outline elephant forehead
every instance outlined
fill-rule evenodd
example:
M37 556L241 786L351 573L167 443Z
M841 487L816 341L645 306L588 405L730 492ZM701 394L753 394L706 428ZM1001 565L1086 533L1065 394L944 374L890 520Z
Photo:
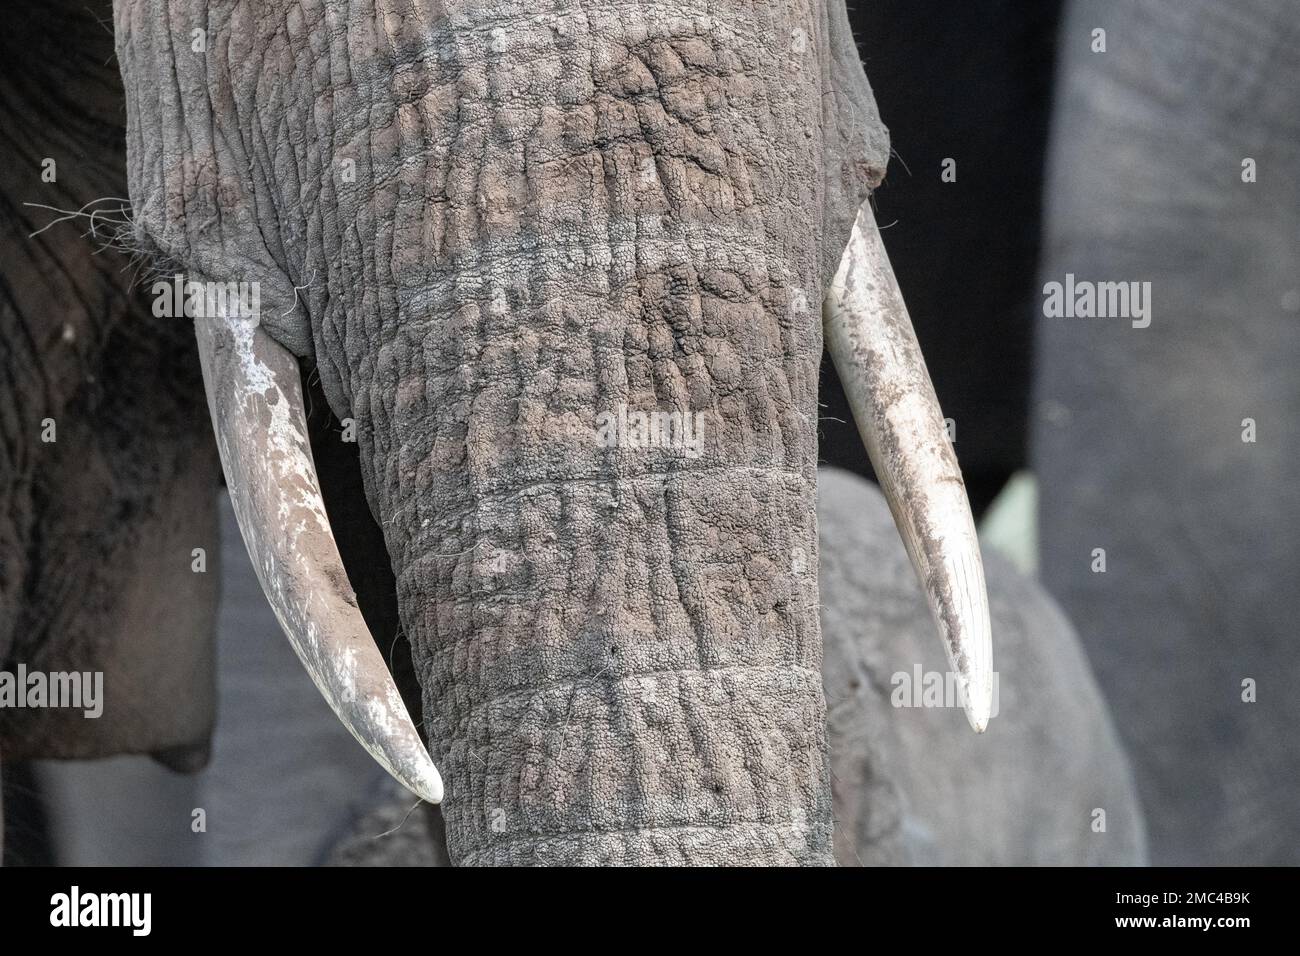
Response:
M432 10L396 21L356 17L327 32L326 60L338 66L312 70L313 96L287 104L287 135L299 169L321 157L339 217L362 259L377 245L396 285L416 290L491 273L496 286L528 273L561 276L576 266L597 267L613 285L695 255L725 252L724 270L741 263L779 261L805 273L820 240L821 65L807 8L741 4L710 5L714 15L682 16L690 4L566 4L522 12L508 4ZM272 40L276 60L298 63L308 52L283 33Z
M815 307L827 261L836 260L857 203L883 173L884 139L840 4L724 2L377 3L203 3L179 0L163 25L135 3L118 7L119 45L133 126L130 165L139 226L164 253L193 265L236 263L248 277L269 280L277 267L294 278L262 290L269 331L300 353L311 351L306 315L318 290L337 296L373 261L367 281L427 291L442 279L483 273L485 256L502 274L528 267L558 274L575 264L608 264L610 282L675 262L706 247L727 253L720 265L776 262L793 270ZM836 241L825 242L827 218Z

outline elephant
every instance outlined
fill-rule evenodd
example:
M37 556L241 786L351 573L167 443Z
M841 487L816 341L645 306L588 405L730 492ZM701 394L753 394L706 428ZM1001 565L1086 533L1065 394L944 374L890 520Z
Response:
M843 844L876 860L970 859L1139 862L1142 830L1121 754L1067 627L1026 585L994 586L993 614L1016 654L1006 732L952 742L954 709L983 734L995 707L989 596L964 484L868 199L884 176L889 144L840 2L761 6L744 3L264 3L116 0L112 18L117 84L101 27L74 3L45 5L5 37L15 84L30 101L56 86L83 153L74 175L51 154L49 202L11 210L4 243L40 282L9 281L0 313L17 401L4 424L0 660L104 673L110 696L96 724L47 708L4 714L0 755L75 758L137 752L181 772L209 762L215 704L218 457L256 578L296 654L345 728L407 791L441 808L447 859L458 864L829 864L836 860L830 734L865 748L844 776L862 785ZM830 569L818 562L817 383L824 336L888 505L853 487L833 519L851 554ZM890 729L876 693L880 658L951 678L952 705ZM890 597L892 560L876 545L887 509L914 574L908 615ZM1035 759L1063 773L1010 799L978 761L995 761L1012 781ZM21 128L38 153L66 154L63 134L29 111ZM829 700L862 699L829 715L823 681L823 618L838 661ZM54 226L78 220L104 254ZM1057 762L1026 757L1025 742L1053 747ZM928 653L911 642L928 610ZM963 843L945 856L932 848L952 833ZM875 513L857 538L849 518ZM1016 621L1047 621L1031 639Z
M1300 38L1294 2L1254 0L1227 8L1207 2L1116 5L1080 0L1069 10L1061 48L1062 68L1052 138L1042 281L1144 282L1151 290L1142 317L1040 317L1032 445L1039 490L1042 580L1076 624L1132 760L1148 819L1152 862L1173 865L1300 863L1300 749L1291 730L1300 716L1292 591L1300 575L1300 495L1291 474L1300 455L1300 279L1300 126Z

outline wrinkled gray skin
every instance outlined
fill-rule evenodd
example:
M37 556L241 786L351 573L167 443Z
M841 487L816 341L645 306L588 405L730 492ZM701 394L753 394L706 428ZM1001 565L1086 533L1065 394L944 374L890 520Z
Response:
M826 688L836 811L836 855L838 862L1025 865L1132 864L1145 862L1144 829L1128 769L1096 684L1070 624L1036 583L1018 574L996 554L984 554L998 679L998 712L984 735L972 737L959 708L897 708L898 674L911 672L919 661L923 672L943 673L944 657L925 614L925 604L883 498L874 486L841 470L821 470L818 513L822 548L821 586Z
M1151 326L1139 330L1123 319L1041 319L1033 464L1039 476L1043 580L1075 622L1131 757L1150 828L1152 861L1164 864L1300 864L1300 748L1294 730L1300 715L1295 589L1300 579L1300 375L1300 21L1293 1L1259 0L1229 4L1171 1L1139 4L1076 3L1063 33L1062 70L1051 159L1044 281L1065 277L1152 282ZM1087 48L1094 25L1107 28L1109 52L1094 55ZM1257 182L1241 181L1244 157L1256 160ZM1094 548L1106 549L1106 573L1092 573ZM1242 442L1245 418L1256 420L1257 441ZM1256 682L1257 701L1242 701L1245 679Z
M831 812L817 614L815 485L819 304L859 203L883 173L886 144L839 5L690 3L169 3L123 0L115 5L117 52L126 87L128 176L138 241L202 279L261 282L262 327L298 355L314 358L331 409L356 421L367 503L383 530L420 686L431 751L445 779L448 848L455 863L831 863ZM599 448L592 436L598 414L623 406L704 414L704 454ZM203 27L208 51L196 56L180 40Z
M1072 630L1039 588L994 557L987 562L993 619L999 643L1001 710L984 736L974 739L959 708L895 708L893 676L920 662L925 670L941 671L945 663L924 602L883 499L874 487L843 471L819 471L822 613L835 820L835 858L841 865L930 864L1132 864L1144 861L1142 823L1124 759ZM218 637L220 721L210 766L195 778L179 778L141 759L44 765L60 859L64 863L251 865L273 864L436 865L447 861L438 822L378 769L333 717L281 638L245 555L228 505L223 507L222 619ZM206 809L206 832L191 832L193 807ZM1106 810L1104 832L1094 828L1097 808Z

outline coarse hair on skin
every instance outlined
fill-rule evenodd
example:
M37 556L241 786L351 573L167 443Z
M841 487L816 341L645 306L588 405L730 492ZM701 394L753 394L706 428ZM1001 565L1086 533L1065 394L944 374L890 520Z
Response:
M49 222L27 236L31 240L62 222L76 222L85 227L81 237L94 243L96 256L108 249L116 251L127 257L127 268L134 270L131 286L142 287L157 278L181 271L179 263L173 258L163 253L136 221L128 197L105 196L91 200L78 209L71 210L40 203L26 202L22 205L56 214Z

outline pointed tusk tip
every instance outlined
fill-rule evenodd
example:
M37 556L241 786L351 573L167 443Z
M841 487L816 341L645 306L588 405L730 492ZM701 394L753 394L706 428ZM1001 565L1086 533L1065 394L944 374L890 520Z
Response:
M426 760L424 766L416 768L414 773L403 776L400 782L414 794L429 803L436 805L442 802L444 795L443 783L439 772L431 760Z
M983 687L983 692L977 695L977 699L971 700L969 685L965 688L965 692L962 696L963 709L969 724L976 734L983 734L987 729L988 723L991 718L992 703L991 698L991 690L986 682Z

